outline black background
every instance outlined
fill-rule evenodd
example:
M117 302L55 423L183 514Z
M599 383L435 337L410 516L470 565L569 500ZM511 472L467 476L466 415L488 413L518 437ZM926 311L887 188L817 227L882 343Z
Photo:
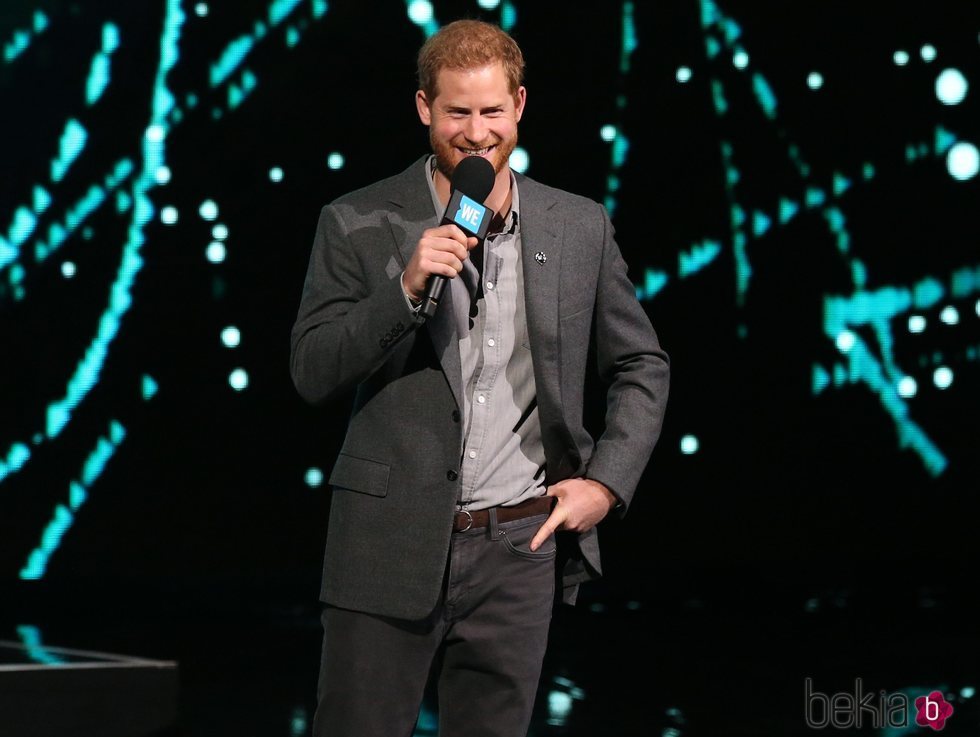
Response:
M792 141L812 168L810 183L828 188L836 171L857 182L841 199L854 252L868 268L868 290L907 286L978 263L977 181L955 182L940 155L907 162L906 146L932 140L937 124L970 141L977 135L976 89L958 107L941 106L932 89L939 70L955 65L971 80L977 69L980 6L973 2L907 3L881 11L879 3L722 1L720 9L740 25L750 69L706 59L699 3L674 0L632 5L638 45L626 74L620 74L621 3L519 3L513 33L527 57L528 106L519 130L534 179L603 201L611 149L598 135L604 123L619 123L630 141L614 215L618 241L639 285L648 266L671 275L666 288L644 304L672 361L672 387L664 431L626 520L602 522L607 586L641 598L721 570L767 587L802 578L872 582L883 579L957 581L976 561L977 365L964 351L980 343L975 297L958 302L960 325L944 327L933 309L926 334L909 335L905 313L891 323L897 362L920 383L909 413L950 460L945 473L933 478L915 453L900 446L895 426L872 391L859 383L812 393L812 365L831 366L841 356L822 330L824 296L850 294L854 284L818 209L747 244L754 275L739 305L720 142L730 142L741 177L733 196L747 210L776 212L781 196L800 200L804 188L785 151ZM26 468L0 482L0 581L11 586L96 441L117 418L128 432L33 589L186 594L225 586L248 593L270 590L304 603L316 600L330 492L303 483L308 467L329 471L345 428L346 406L304 407L288 379L288 344L319 209L336 196L402 170L427 151L427 137L414 112L414 57L424 37L399 2L337 2L288 49L283 28L310 15L308 2L258 44L243 66L254 71L259 84L240 107L229 111L223 89L209 90L207 72L231 39L250 32L267 2L210 3L206 19L189 13L180 33L180 58L166 82L181 103L193 91L202 102L171 130L165 151L173 179L149 192L154 205L178 207L177 225L149 224L133 298L99 380L58 439L35 448ZM18 60L0 66L0 139L4 152L0 196L0 235L39 182L55 197L39 234L123 155L137 164L158 62L163 3L45 3L50 26ZM0 453L43 428L45 407L64 390L104 311L132 212L119 215L110 202L88 219L91 239L76 234L46 263L27 263L24 299L0 295ZM96 107L85 107L84 84L106 20L118 25L122 44L112 58L112 81ZM46 181L67 118L77 117L89 132L89 142L62 185ZM196 212L211 197L229 231L227 261L212 265L204 257L211 227ZM706 238L723 243L719 258L697 274L678 279L678 255ZM952 387L940 392L918 361L939 351L956 374ZM779 102L775 121L765 118L752 96L752 72L765 75ZM34 3L4 3L0 40L29 25ZM468 2L435 2L436 18L500 17ZM712 105L711 77L722 82L730 111L718 118ZM230 323L242 330L241 347L224 349L218 335ZM249 388L235 393L226 378L238 365L249 371ZM139 394L144 373L159 382L159 393L146 403ZM679 442L688 433L700 439L700 451L685 456ZM826 82L816 93L805 85L809 71L820 70ZM62 259L78 263L79 274L69 281L59 274ZM935 44L939 57L928 64L918 54L923 43ZM339 172L325 166L332 150L347 159ZM694 70L690 83L679 84L674 75L682 64ZM912 55L905 68L891 60L897 48ZM859 182L864 163L875 165L875 178ZM268 179L274 165L285 170L282 183Z

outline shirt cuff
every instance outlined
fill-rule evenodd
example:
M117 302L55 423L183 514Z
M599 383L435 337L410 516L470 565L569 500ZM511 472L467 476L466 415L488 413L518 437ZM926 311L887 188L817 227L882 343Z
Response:
M404 270L400 276L400 281L404 298L410 310L414 313L418 313L422 304L422 300L417 301L412 299L405 288L404 281Z

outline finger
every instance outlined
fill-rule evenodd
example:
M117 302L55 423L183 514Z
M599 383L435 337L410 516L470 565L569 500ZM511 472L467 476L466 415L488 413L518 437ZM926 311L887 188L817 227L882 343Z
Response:
M460 227L454 224L447 224L440 229L444 232L439 234L443 237L449 238L458 243L464 247L467 245L468 238L466 234L462 231Z
M471 236L467 239L466 249L470 250L478 244L479 240L478 238Z
M427 239L424 245L433 251L446 252L451 253L461 261L468 257L468 251L465 245L461 245L457 240L442 236L444 237L435 237Z
M538 531L533 538L529 546L532 552L536 551L545 540L546 540L560 527L564 520L564 515L554 510Z

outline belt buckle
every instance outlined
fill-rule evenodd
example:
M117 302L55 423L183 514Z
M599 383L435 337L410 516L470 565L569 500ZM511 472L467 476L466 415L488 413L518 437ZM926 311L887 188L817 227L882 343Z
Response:
M462 509L456 511L456 514L462 514L466 515L467 519L467 523L465 528L460 529L456 532L465 532L472 528L474 520L473 516L468 510Z

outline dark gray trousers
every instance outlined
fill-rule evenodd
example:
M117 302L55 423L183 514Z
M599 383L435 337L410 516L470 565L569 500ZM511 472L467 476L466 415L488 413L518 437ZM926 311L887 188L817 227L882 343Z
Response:
M406 621L326 606L322 616L324 639L313 737L409 737L413 732L430 672L437 686L440 737L525 737L529 725L547 642L553 605L556 553L554 536L532 554L527 545L546 518L546 514L498 524L492 511L489 527L453 534L442 598L432 616L423 621Z

